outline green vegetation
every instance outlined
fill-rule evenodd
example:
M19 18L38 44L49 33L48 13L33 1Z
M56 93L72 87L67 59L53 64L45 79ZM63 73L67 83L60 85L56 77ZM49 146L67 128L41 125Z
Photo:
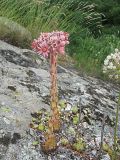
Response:
M72 40L73 41L72 43L76 45L71 45L69 50L70 54L74 57L77 62L77 68L78 66L83 73L84 71L92 75L97 75L97 76L102 74L102 68L103 62L107 55L110 53L114 52L114 49L120 47L120 38L114 35L115 34L111 35L109 34L103 35L98 38L94 38L94 36L92 35L88 35L88 33L85 37L84 35L82 36L76 35L76 38L74 34Z
M101 75L101 66L103 65L103 61L108 54L112 52L116 48L120 49L120 16L119 18L120 10L120 2L117 0L109 0L109 4L107 0L60 0L62 1L56 0L9 0L0 0L0 16L5 17L16 22L17 23L25 27L32 35L32 39L38 37L40 32L44 32L56 30L61 30L66 31L70 33L70 44L67 50L72 57L76 60L76 66L83 72L93 75L97 76ZM16 38L11 38L15 45L20 39L20 43L17 43L20 47L30 47L30 37L26 38L22 42L21 36L17 36L18 32L12 31L9 33L7 29L4 29L4 25L0 25L0 39L4 39L9 41L9 37L14 37ZM28 42L26 39L29 39Z
M94 28L100 28L101 22L100 20L101 18L100 14L97 14L91 6L86 3L80 2L79 2L77 7L74 7L74 3L71 2L71 0L65 0L67 1L62 0L61 2L54 3L52 4L44 0L45 1L33 0L15 0L7 1L1 0L0 5L0 16L6 16L6 17L18 22L19 23L25 27L26 27L31 31L33 36L37 36L40 32L57 30L63 30L72 33L76 32L81 26L82 30L83 30L85 26L88 26Z
M96 7L96 10L101 13L103 14L104 23L103 24L111 26L116 25L116 26L118 25L119 27L120 23L120 15L119 17L120 13L120 1L118 0L108 0L110 1L106 0L87 0L91 3L94 3ZM86 0L82 0L85 2L86 2Z
M16 45L14 46L19 46L23 48L25 47L29 47L29 45L32 39L31 33L28 30L17 23L8 19L4 17L0 17L0 39L10 43L11 44Z

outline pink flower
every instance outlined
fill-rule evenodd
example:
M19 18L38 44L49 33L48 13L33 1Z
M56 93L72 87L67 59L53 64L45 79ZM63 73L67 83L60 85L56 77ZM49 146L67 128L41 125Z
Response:
M64 42L63 40L60 44L61 47L64 47L66 44L65 40Z
M35 50L37 45L36 46L37 41L35 39L32 43L31 47Z
M54 32L54 31L50 33L41 33L38 39L36 39L33 41L31 46L35 52L36 51L39 54L43 55L44 57L48 57L50 53L51 54L64 54L65 52L65 45L69 44L68 38L69 36L70 35L66 32L58 31Z
M65 51L64 47L59 47L59 48L58 52L62 54L66 53L65 52Z
M66 38L64 34L62 35L60 35L60 40L65 41Z

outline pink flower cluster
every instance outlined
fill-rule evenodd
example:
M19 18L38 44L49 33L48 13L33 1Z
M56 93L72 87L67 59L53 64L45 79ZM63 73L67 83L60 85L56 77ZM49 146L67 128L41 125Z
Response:
M68 44L69 44L69 39L68 41L69 34L67 32L59 31L54 31L50 33L41 33L38 39L34 39L34 41L32 43L32 49L38 53L39 54L43 55L44 57L48 57L50 53L51 54L64 54L65 52L65 45Z

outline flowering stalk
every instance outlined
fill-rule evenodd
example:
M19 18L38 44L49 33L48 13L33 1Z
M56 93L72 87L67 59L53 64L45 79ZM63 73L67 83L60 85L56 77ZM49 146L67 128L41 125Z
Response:
M108 74L109 78L114 79L117 81L119 81L120 79L120 51L117 49L115 49L115 52L110 54L110 55L107 56L104 62L103 70L103 74L104 73ZM120 94L119 92L119 97L117 106L116 115L115 127L114 132L114 153L112 158L113 160L117 160L117 139L118 123L119 114L120 100Z
M118 123L119 112L120 102L120 94L119 92L119 97L117 106L116 115L115 127L114 132L114 160L118 159L117 158L117 137Z
M50 70L51 78L51 93L50 91L51 97L51 108L53 111L54 112L56 107L57 107L58 100L57 89L57 54L51 54L50 57L51 71Z
M39 38L34 40L32 44L32 48L39 54L41 54L45 57L47 58L50 57L50 65L51 69L50 70L51 80L50 101L51 108L52 112L52 116L49 121L48 124L49 129L47 133L45 135L45 141L43 145L44 151L47 152L55 149L57 145L56 140L56 138L54 134L55 131L59 131L60 127L60 120L58 106L58 98L57 81L57 54L64 54L65 52L65 45L68 44L69 44L68 37L69 36L68 33L60 31L61 32L57 31L56 32L46 33L41 33L40 37Z
M50 126L52 127L51 130L54 131L58 131L60 128L60 120L59 116L58 103L58 97L57 82L57 54L51 54L50 57L50 61L51 69L50 73L51 77L51 86L50 97L51 97L50 101L52 112L52 116L49 122L49 128Z

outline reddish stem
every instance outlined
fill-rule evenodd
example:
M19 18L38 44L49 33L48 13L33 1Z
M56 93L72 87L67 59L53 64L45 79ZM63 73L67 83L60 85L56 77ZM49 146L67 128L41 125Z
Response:
M57 54L50 54L50 62L51 68L50 72L51 78L51 87L50 96L51 96L50 100L51 104L52 116L49 122L49 128L53 131L58 131L60 127L59 111L58 108L58 97L57 82Z

